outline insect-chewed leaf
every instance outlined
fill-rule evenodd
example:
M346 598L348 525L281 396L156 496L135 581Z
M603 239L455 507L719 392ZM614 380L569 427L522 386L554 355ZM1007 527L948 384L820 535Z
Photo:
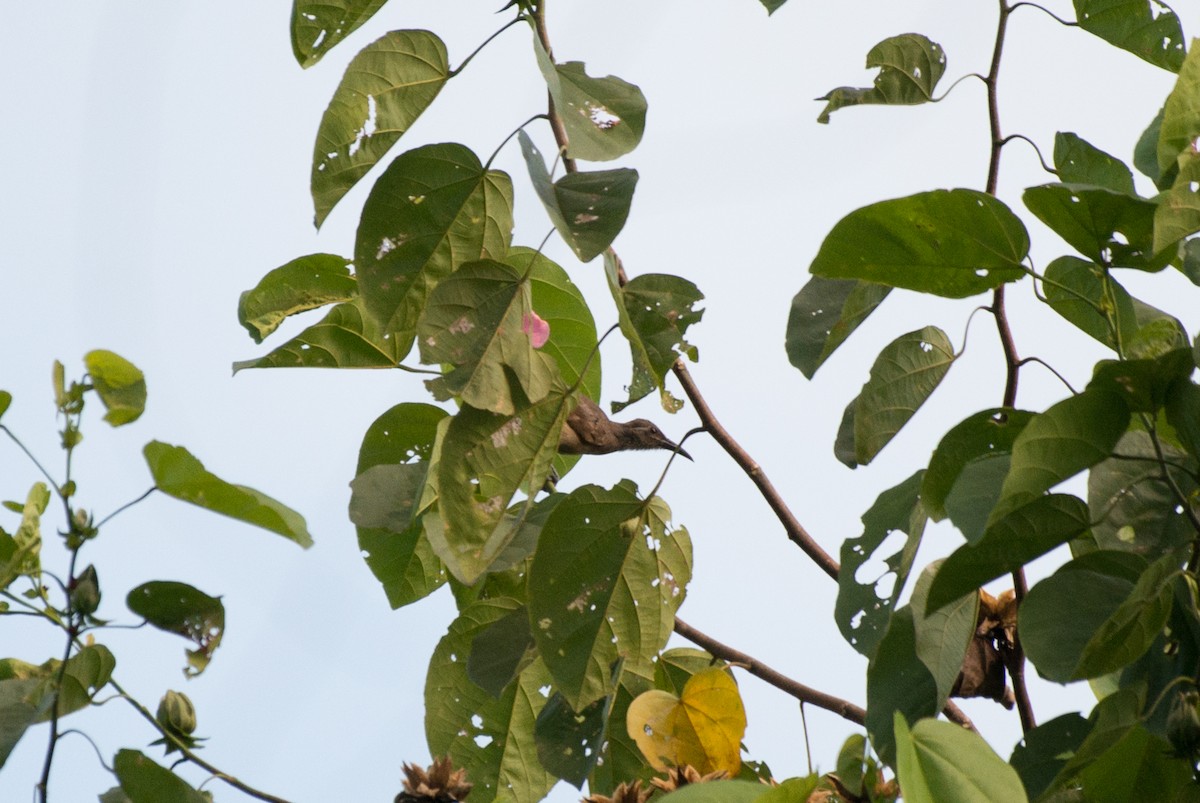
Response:
M869 282L840 279L827 279L813 275L793 299L787 326L785 344L790 362L810 379L824 362L874 310L890 292L890 287Z
M400 155L384 171L367 197L356 236L355 255L360 296L364 299L366 309L395 341L400 358L408 354L417 322L431 289L462 263L485 258L500 259L506 254L512 235L512 184L503 172L485 170L474 153L462 145L450 143L423 146Z
M568 704L561 692L556 692L549 700L539 715L534 730L540 764L555 775L580 789L600 759L615 699L615 693L596 700L577 712ZM621 661L614 665L612 686L615 690L621 672Z
M533 41L539 67L546 81L557 111L562 118L570 142L568 156L591 161L606 161L618 158L632 151L640 141L644 132L647 107L646 99L638 87L614 76L595 78L588 76L582 62L552 63L536 34Z
M92 350L85 355L85 363L93 386L107 410L104 419L115 427L135 421L144 411L147 393L144 375L136 366L113 352L105 350Z
M225 611L219 597L212 597L185 583L169 581L150 581L129 591L126 602L130 610L158 629L177 634L196 644L196 649L187 651L189 668L186 672L189 676L198 675L204 670L222 639L225 622Z
M293 51L298 63L305 68L314 65L330 50L374 15L387 0L294 0L291 23L291 36Z
M1171 188L1160 196L1153 216L1153 244L1155 248L1175 256L1178 251L1178 242L1200 230L1200 157L1192 155L1179 157L1179 172Z
M1020 777L1015 770L998 755L979 734L951 723L930 719L921 720L910 730L902 713L896 712L894 719L894 734L897 744L897 778L903 789L906 803L936 803L953 799L957 803L994 803L998 801L1022 803L1028 799Z
M319 321L262 357L233 363L234 374L243 369L300 367L313 368L394 368L404 356L401 347L407 350L408 346L383 329L365 309L361 297L336 305Z
M445 45L438 36L427 30L390 31L365 48L351 61L322 118L314 147L311 186L318 227L340 200L382 157L433 101L450 75Z
M881 68L872 88L840 87L817 99L828 101L818 118L819 123L828 123L832 112L844 107L865 104L910 105L920 104L932 100L933 91L946 69L946 57L940 45L919 34L905 34L886 39L874 46L867 55L867 68Z
M837 223L825 239L810 268L812 274L826 278L858 279L957 299L980 293L1021 277L1021 263L1029 251L1029 236L1023 224L1006 205L989 194L965 189L932 191L872 204L852 212Z
M1080 184L1049 184L1026 189L1023 195L1024 204L1040 219L1083 255L1096 262L1147 270L1159 270L1167 264L1173 255L1164 253L1154 238L1156 203L1122 192Z
M627 713L626 724L629 736L633 738L647 761L659 771L691 764L702 774L722 770L734 776L741 767L740 744L746 725L745 711L736 684L727 669L713 668L697 673L686 684L680 696L659 690L645 692L634 700Z
M700 321L705 310L696 308L704 297L696 285L678 276L659 274L642 274L629 281L620 291L625 314L646 354L658 385L662 387L667 373L678 358L686 356L694 362L698 359L698 350L684 339L688 327Z
M286 317L333 303L349 301L357 296L356 280L349 271L350 261L337 255L319 253L297 258L267 273L253 289L243 292L238 303L238 321L247 329L255 343L260 343L275 330Z
M619 281L619 262L611 251L604 256L605 272L610 291L616 304L620 329L630 346L632 366L632 376L627 388L629 397L625 402L613 402L613 411L618 411L646 396L656 388L660 388L660 400L664 409L673 413L682 408L683 402L670 394L666 389L652 362L648 347L643 341L625 305L623 290Z
M1079 27L1120 48L1125 50L1154 65L1173 72L1178 72L1184 60L1184 43L1182 29L1177 15L1161 0L1073 0Z
M1070 132L1058 132L1055 136L1053 160L1060 180L1067 183L1094 185L1114 191L1134 195L1135 190L1131 171L1123 162Z

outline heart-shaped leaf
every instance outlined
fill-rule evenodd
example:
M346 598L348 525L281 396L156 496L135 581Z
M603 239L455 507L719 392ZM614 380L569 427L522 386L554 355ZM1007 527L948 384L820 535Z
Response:
M722 770L734 776L741 767L740 744L746 725L745 712L736 684L726 669L713 668L696 674L687 682L680 697L658 689L645 692L634 700L627 713L627 730L647 760L659 771L690 764L702 774Z

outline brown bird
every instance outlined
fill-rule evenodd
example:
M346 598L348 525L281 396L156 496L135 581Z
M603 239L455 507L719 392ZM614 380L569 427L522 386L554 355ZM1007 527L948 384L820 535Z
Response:
M606 454L626 450L663 449L676 452L687 459L692 460L688 453L664 435L655 424L645 419L635 419L625 423L612 421L596 403L583 394L578 394L578 405L567 418L561 432L558 452L565 454Z

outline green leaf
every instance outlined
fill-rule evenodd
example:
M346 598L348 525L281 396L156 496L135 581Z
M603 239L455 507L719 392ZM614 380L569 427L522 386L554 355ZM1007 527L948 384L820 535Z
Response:
M426 538L420 520L424 487L413 490L411 484L393 485L377 488L379 495L374 502L385 510L406 509L413 513L409 526L399 533L385 527L366 526L356 523L359 548L372 572L382 585L390 605L395 609L427 596L446 581L445 569ZM448 416L444 410L427 404L403 403L391 408L374 421L365 433L360 447L356 472L359 479L372 470L383 469L398 472L401 483L419 472L423 478L428 474L439 423ZM352 484L351 508L368 502Z
M486 170L471 151L457 143L424 146L401 154L389 165L372 188L365 204L356 237L355 256L360 294L367 310L391 337L401 358L408 353L418 319L431 289L462 263L484 258L502 259L511 243L513 198L511 180L503 172Z
M918 656L934 678L937 686L939 707L944 705L962 669L964 655L976 629L979 595L971 590L950 604L935 611L928 611L926 604L930 586L942 561L936 561L924 569L918 578L912 594L911 603L915 635L915 649Z
M620 291L626 317L635 331L640 345L644 350L659 388L665 387L665 376L678 358L686 357L694 362L698 360L698 350L684 339L688 327L699 322L705 312L697 307L705 297L695 285L682 277L662 274L642 274L629 281ZM614 404L614 411L618 411L626 405Z
M451 421L445 436L441 460L436 469L441 528L426 523L426 534L439 557L460 581L470 586L484 573L517 532L511 524L500 526L508 504L519 488L538 490L547 476L557 448L562 426L572 406L566 388L557 386L537 402L521 406L511 417L463 406ZM551 358L538 354L545 363Z
M538 65L545 79L556 110L562 119L569 140L568 153L570 157L591 161L609 161L629 153L638 145L644 132L647 107L646 99L638 87L612 75L601 78L587 76L583 62L553 64L536 34L533 38Z
M631 484L623 483L608 491L592 484L578 489L559 505L544 526L529 574L529 616L535 641L558 688L576 712L614 690L609 667L622 655L629 670L644 677L652 673L652 660L670 636L675 611L682 602L691 572L691 541L685 529L667 529L668 510L661 502L642 503Z
M23 735L36 721L40 712L37 705L40 682L37 678L6 677L8 665L16 659L6 659L0 662L0 769L3 767L12 751ZM52 703L52 698L47 696L41 701L46 711Z
M105 350L94 350L87 353L84 358L91 383L108 411L103 419L115 427L130 423L140 417L145 407L147 391L143 373L131 363L113 352Z
M1139 331L1139 336L1130 343L1128 351L1136 353L1149 345L1152 357L1124 360L1105 360L1097 363L1087 392L1100 389L1121 397L1130 411L1137 412L1156 413L1162 409L1169 389L1175 382L1187 379L1196 369L1190 351L1186 346L1186 335L1182 335L1175 323L1169 320L1163 325L1159 325L1159 320ZM1159 332L1162 338L1145 338L1147 332Z
M589 792L611 795L618 784L638 779L648 782L655 772L641 754L625 725L629 706L638 695L655 687L651 680L629 671L623 671L615 693L612 711L610 715L605 748L601 753L602 759L593 770L589 780Z
M530 628L527 608L522 606L492 623L472 640L468 662L468 675L471 681L496 698L501 697L505 688L537 656L533 637Z
M891 766L896 767L898 746L893 730L894 714L902 715L905 719L915 721L938 713L938 694L936 681L917 654L912 609L907 605L897 609L892 616L885 634L867 669L867 706L866 729L873 748L883 761Z
M533 314L529 282L514 267L495 261L485 260L465 264L438 284L430 294L424 311L416 327L422 363L454 366L445 375L426 384L441 401L455 396L472 407L511 416L522 398L537 403L549 392L554 374L538 356L529 332Z
M1022 277L1021 263L1028 253L1029 239L1023 223L1001 202L988 194L966 189L932 191L880 202L856 210L838 222L827 236L810 268L812 274L828 278L859 279L951 298L969 297Z
M48 721L56 715L60 718L89 707L97 693L108 684L116 663L113 654L104 645L92 644L81 648L67 660L65 668L60 660L52 659L36 666L16 659L0 659L0 766L27 727L35 723Z
M1077 713L1068 713L1055 718L1038 726L1027 733L1014 749L1010 763L1020 776L1027 794L1034 799L1045 792L1083 742L1089 731L1089 722Z
M267 273L254 288L241 294L238 306L238 321L247 329L255 343L261 343L289 316L333 303L349 301L357 297L357 283L349 269L351 261L332 254L318 253L297 258Z
M1123 162L1070 132L1059 132L1055 134L1054 164L1061 181L1070 184L1088 184L1131 195L1136 194L1131 171Z
M465 769L480 800L493 800L502 794L515 803L535 803L543 798L557 780L539 764L534 736L535 721L548 699L539 689L550 685L550 676L540 658L524 669L498 700L470 681L467 669L471 644L488 627L521 606L517 600L501 598L478 601L463 609L431 656L425 687L425 730L432 755L449 755L455 767Z
M206 471L201 463L184 448L152 440L144 447L143 452L158 490L170 496L195 505L280 534L305 548L312 546L312 538L301 515L265 494L248 487L229 483Z
M1125 193L1088 185L1059 183L1027 188L1022 196L1025 204L1036 216L1082 254L1097 263L1148 270L1159 270L1170 260L1170 254L1162 254L1154 236L1155 203Z
M291 38L294 55L301 67L307 68L317 63L327 52L374 15L387 0L293 0L291 23Z
M1189 154L1200 131L1200 56L1194 46L1182 60L1178 78L1163 107L1161 125L1156 149L1157 165L1161 177L1177 166L1177 161L1181 155ZM1179 41L1179 49L1182 57L1182 41Z
M1067 494L1052 494L1038 497L991 523L979 541L959 547L943 563L930 588L926 611L935 611L991 580L1014 571L1027 563L1087 531L1089 524L1088 509L1081 499Z
M394 368L399 363L408 347L383 329L365 310L363 300L357 297L352 301L334 306L321 321L305 329L298 335L262 357L233 363L234 373L247 368Z
M1142 134L1136 144L1134 152L1134 166L1145 175L1153 180L1158 190L1166 190L1172 185L1177 174L1177 166L1173 160L1167 169L1159 169L1157 149L1165 110L1160 108L1155 117Z
M0 529L0 589L6 588L17 578L24 575L40 581L41 568L40 553L42 542L40 527L40 517L46 510L51 494L45 483L37 482L31 488L23 505L15 509L22 513L21 523L11 536Z
M1153 244L1155 249L1167 251L1173 255L1177 252L1178 242L1200 230L1200 159L1193 155L1188 158L1180 157L1181 164L1178 175L1172 187L1157 198L1158 203L1153 217Z
M9 392L0 390L0 418L5 413L11 404L13 396Z
M123 749L117 752L113 762L113 769L130 803L212 803L212 798L208 793L196 791L182 779L169 770L159 765L139 751L128 749Z
M1117 349L1119 341L1129 341L1136 333L1138 326L1134 299L1108 272L1095 263L1072 256L1065 256L1056 259L1047 266L1045 273L1045 293L1049 306L1057 313L1082 331L1110 348Z
M1152 736L1144 727L1134 727L1111 748L1079 773L1081 792L1086 801L1100 803L1122 803L1135 799L1183 801L1189 799L1181 795L1187 789L1194 789L1192 763L1172 756L1171 745L1164 739Z
M651 355L649 345L643 341L642 336L625 302L624 290L619 281L620 264L614 253L608 252L604 256L605 272L609 287L617 307L619 325L622 333L630 345L632 364L632 378L627 388L630 395L626 402L613 402L613 411L617 412L643 398L656 388L660 388L660 399L663 409L673 413L682 408L683 402L670 394L665 387L665 369L660 373Z
M897 752L897 778L904 792L906 803L935 803L952 800L956 803L994 803L999 800L1014 803L1028 800L1017 772L995 753L979 734L951 723L928 719L918 722L910 731L902 714L896 711L894 723Z
M1144 654L1162 630L1171 611L1173 595L1171 581L1172 576L1180 572L1183 559L1178 551L1166 555L1153 563L1141 575L1127 597L1091 636L1083 650L1073 673L1073 679L1098 677L1124 667Z
M1156 0L1074 0L1078 23L1081 28L1154 65L1173 72L1179 72L1184 59L1183 33L1177 16L1166 4Z
M792 301L787 327L785 345L790 362L810 379L824 362L887 296L892 288L869 282L823 278L813 275Z
M702 650L691 648L673 648L662 653L654 666L654 687L671 693L677 696L681 695L686 682L697 673L716 666L725 666L725 662Z
M450 75L445 45L435 33L421 30L390 31L360 51L349 64L321 119L314 148L311 184L318 228L341 198L376 164L434 100Z
M751 803L767 798L772 792L772 788L762 783L740 780L723 780L698 784L689 784L667 795L657 798L656 802L661 801L670 801L670 803Z
M1167 420L1175 430L1181 444L1194 459L1200 460L1200 388L1194 382L1181 380L1173 384L1168 392L1165 411Z
M1148 434L1143 431L1130 431L1119 441L1114 451L1123 457L1107 459L1091 469L1088 479L1088 506L1097 520L1092 527L1093 538L1101 549L1130 551L1152 560L1188 542L1195 534L1184 512L1176 509L1177 499L1171 486L1164 481L1156 450ZM1185 494L1196 493L1197 483L1178 465L1186 463L1186 455L1168 444L1160 443L1164 457L1172 464L1166 469L1174 482ZM1194 420L1200 421L1200 412Z
M638 177L638 171L626 168L610 170L571 173L554 182L547 170L543 156L522 128L517 135L533 185L553 224L567 244L581 261L589 262L608 248L620 232L627 219Z
M1130 418L1129 410L1121 397L1101 387L1090 386L1084 392L1061 401L1035 417L1025 426L1014 442L1011 467L1002 489L1001 498L989 517L989 528L1008 514L1031 501L1064 480L1108 457L1128 425Z
M879 354L855 403L853 428L855 459L858 464L868 464L910 419L938 386L957 357L946 334L936 327L926 327L896 338Z
M1182 258L1176 266L1183 275L1194 285L1200 286L1200 238L1192 238L1182 245Z
M922 501L931 518L938 522L948 515L946 503L954 488L960 483L964 471L972 464L984 459L1004 456L1011 453L1014 441L1035 414L1025 411L1001 408L993 408L973 414L949 430L942 438L930 459L921 487Z
M613 695L600 698L576 713L567 703L561 692L556 692L539 714L534 729L539 761L550 772L580 789L601 756L601 750L610 719L614 699Z
M772 14L788 1L786 0L759 0L767 10L769 15Z
M871 88L838 87L819 99L828 101L818 118L818 123L828 123L832 112L844 107L865 104L912 105L928 102L933 99L933 91L946 69L946 57L940 45L919 34L905 34L880 41L868 52L866 67L881 69Z
M130 591L126 601L130 610L158 629L177 634L195 643L196 649L187 651L189 667L184 672L192 678L203 672L222 639L225 622L225 611L219 597L212 597L185 583L168 581L152 581L143 584Z
M926 513L918 495L923 473L917 472L898 485L880 494L869 510L862 515L863 535L845 540L841 548L841 570L838 576L839 587L834 616L842 635L855 650L869 658L873 655L888 626L889 617L905 585L926 523ZM891 534L897 531L905 533L908 537L902 548L889 556L876 558L875 554ZM864 565L878 560L887 567L878 577L870 577L863 569Z
M1030 589L1019 610L1018 626L1027 656L1043 677L1061 683L1077 679L1081 657L1095 633L1108 621L1129 596L1146 567L1144 559L1128 553L1101 550L1076 558Z

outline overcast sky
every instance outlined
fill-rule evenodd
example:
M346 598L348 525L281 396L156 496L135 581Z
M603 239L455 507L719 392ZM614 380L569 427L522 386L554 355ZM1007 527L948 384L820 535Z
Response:
M139 423L113 432L92 409L74 467L81 503L103 516L150 487L140 447L151 438L185 445L221 477L258 488L305 514L317 545L306 552L272 534L157 496L118 517L82 555L99 568L104 617L129 623L123 595L145 579L178 579L224 597L228 632L207 673L191 683L182 678L184 641L147 629L98 635L117 655L116 677L153 709L165 688L183 689L196 703L206 759L254 785L296 801L387 800L398 790L401 761L427 762L422 699L427 659L455 613L448 591L394 612L360 557L346 509L360 438L371 421L398 400L428 401L420 382L400 372L271 370L231 374L230 363L262 354L236 322L237 296L278 264L317 250L348 255L369 180L347 195L317 235L307 188L316 124L350 57L388 29L429 28L445 39L454 66L509 17L491 13L503 3L396 0L311 70L300 70L290 52L287 2L44 2L6 7L0 70L5 188L0 194L0 386L16 396L4 420L47 465L60 467L49 377L53 359L78 378L84 352L113 349L146 371L150 402ZM650 104L645 140L622 164L641 171L629 224L615 244L629 272L683 274L707 295L705 319L688 334L702 358L692 371L718 417L761 464L809 530L834 555L877 494L922 467L948 425L1002 400L1003 365L990 318L975 316L967 352L923 410L870 466L851 472L833 459L832 442L845 404L857 394L879 349L898 334L936 323L959 348L974 300L951 302L897 292L808 383L787 361L783 344L788 309L826 232L844 215L866 203L935 188L984 187L988 140L983 84L968 79L939 104L915 108L851 108L820 127L814 98L839 85L869 86L865 53L886 36L917 31L942 44L949 60L943 88L965 73L987 71L996 13L993 2L791 2L770 19L756 0L573 2L548 5L556 56L640 85ZM676 462L660 492L695 541L695 577L681 615L687 622L810 685L864 703L865 663L842 639L832 621L834 585L790 543L748 481L713 442L697 437L686 444L696 463ZM1049 156L1055 131L1073 131L1124 160L1171 87L1172 76L1027 7L1014 15L1000 89L1004 131L1034 138ZM544 92L525 28L504 33L448 87L392 154L430 142L461 141L484 159L515 126L544 108ZM798 705L754 678L738 673L750 720L745 744L781 778L807 772ZM1008 293L1020 354L1044 357L1082 386L1103 349L1036 305L1028 280ZM114 784L83 739L68 735L57 753L52 799L87 800ZM107 761L119 747L143 748L155 735L119 702L68 719L96 739ZM563 485L635 479L644 490L655 484L665 453L586 459ZM45 727L28 732L0 776L0 800L31 800L45 748ZM537 246L550 225L530 189L515 140L495 162L515 177L518 244ZM0 654L39 663L62 652L59 636L13 617L0 624ZM1048 181L1031 149L1017 142L1005 151L1000 194L1024 218L1020 189ZM546 248L585 291L602 330L616 320L598 262L582 266L556 241ZM1200 308L1176 303L1183 279L1130 275L1130 291L1200 329ZM814 709L807 715L814 763L829 771L851 724ZM1004 758L1019 737L1017 718L989 701L963 704ZM1034 681L1032 693L1039 720L1092 706L1085 685L1067 690ZM38 474L11 444L0 443L0 497L22 499ZM1019 406L1040 410L1067 393L1049 374L1032 366L1023 372ZM620 397L629 375L627 350L612 338L603 353L605 401ZM690 408L671 418L649 398L629 412L653 418L674 438L697 424ZM932 526L917 562L942 557L962 541L952 530ZM1030 223L1037 266L1068 250L1056 237ZM1172 3L1192 35L1200 0ZM48 522L46 565L66 571ZM1035 578L1063 561L1062 549L1034 566ZM561 783L551 801L579 799ZM1048 5L1069 18L1070 2L1048 0ZM239 795L214 781L218 801ZM544 151L552 148L546 130L533 129Z

